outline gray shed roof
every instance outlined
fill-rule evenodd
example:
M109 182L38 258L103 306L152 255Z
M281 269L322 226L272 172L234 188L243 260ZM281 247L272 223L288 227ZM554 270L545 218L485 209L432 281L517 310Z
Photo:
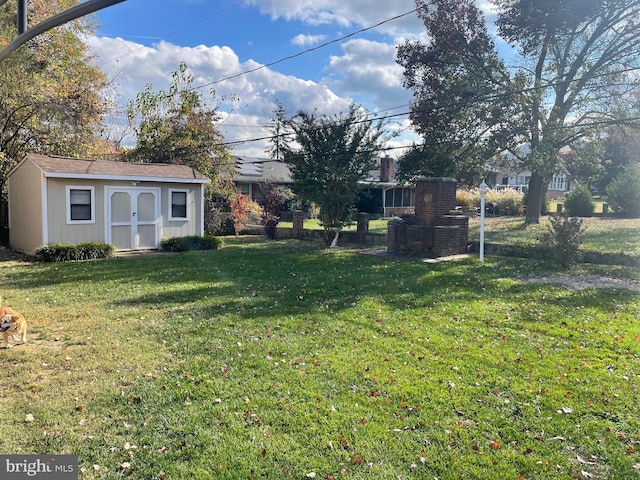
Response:
M210 179L186 165L182 165L151 163L133 163L104 160L92 160L32 154L28 154L23 161L29 159L42 170L46 177L94 179L127 180L184 183L209 183Z

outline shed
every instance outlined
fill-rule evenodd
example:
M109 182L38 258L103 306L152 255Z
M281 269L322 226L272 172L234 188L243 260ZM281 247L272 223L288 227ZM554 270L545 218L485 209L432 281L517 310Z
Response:
M41 245L58 243L75 244L94 241L112 244L120 251L158 249L162 238L204 234L204 188L210 181L207 177L184 165L145 163L129 163L104 160L94 160L29 154L8 174L9 222L9 244L12 249L29 254Z

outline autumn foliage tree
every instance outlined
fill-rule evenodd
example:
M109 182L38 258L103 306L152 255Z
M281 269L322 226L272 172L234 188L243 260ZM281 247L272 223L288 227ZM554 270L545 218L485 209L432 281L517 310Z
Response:
M240 190L236 190L235 194L231 199L229 203L234 227L235 235L239 237L239 234L246 225L250 215L262 215L262 208L248 196L250 195L244 194Z
M41 34L0 62L0 153L0 192L4 189L8 173L26 153L51 154L69 156L90 156L98 145L103 113L109 104L102 95L106 79L100 68L93 63L94 57L81 37L94 32L94 25L90 17L84 17ZM76 0L30 0L28 24L34 25L80 3ZM17 1L10 0L0 8L0 45L5 45L16 38Z
M491 0L498 12L496 22L498 35L511 46L517 58L508 68L500 58L495 43L488 34L486 20L473 0L417 0L418 14L425 25L430 42L408 41L399 47L397 60L404 68L405 84L414 94L411 119L424 140L424 148L428 154L452 158L463 154L481 164L494 155L507 150L517 157L521 166L532 171L527 200L527 223L538 223L547 183L562 165L561 149L591 134L596 127L606 124L622 124L631 121L638 106L637 98L640 39L640 0ZM421 165L404 164L401 171L420 175ZM528 149L517 148L527 143Z
M233 171L234 166L229 147L224 144L224 137L217 125L220 120L217 97L213 90L207 95L200 90L193 87L193 76L190 72L186 63L182 62L172 76L172 82L168 90L154 90L152 85L148 84L128 105L128 118L136 136L136 146L124 152L122 157L123 161L163 163L188 165L211 179L211 184L206 187L207 223L218 221L209 213L217 211L216 201L220 199L228 199L234 194L230 180L231 176L224 174ZM210 225L206 225L207 231L211 231Z

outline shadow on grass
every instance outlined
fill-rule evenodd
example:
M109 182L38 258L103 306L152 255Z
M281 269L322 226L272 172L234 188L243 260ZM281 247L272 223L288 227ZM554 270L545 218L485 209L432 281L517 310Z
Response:
M166 315L213 319L229 316L237 320L265 319L271 316L339 314L371 298L392 310L428 308L436 303L473 302L497 299L514 300L539 297L543 291L554 287L513 283L523 277L548 273L552 266L538 261L493 257L481 264L474 258L431 264L359 255L354 250L326 249L315 243L292 241L267 242L257 239L233 239L222 250L51 264L39 264L11 272L10 283L19 288L44 290L53 285L89 299L92 295L106 306L136 307L163 310ZM587 302L595 308L609 304L604 297L610 295L610 291L600 291L588 297L577 291L564 296L561 301L577 308Z

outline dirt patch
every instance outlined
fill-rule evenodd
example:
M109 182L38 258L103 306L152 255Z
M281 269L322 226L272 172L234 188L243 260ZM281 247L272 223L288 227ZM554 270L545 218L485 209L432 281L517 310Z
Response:
M595 275L578 275L574 276L564 275L554 275L556 276L524 278L520 280L526 283L549 284L560 284L571 290L582 290L590 288L604 288L625 289L640 292L640 282L627 279L614 278Z

